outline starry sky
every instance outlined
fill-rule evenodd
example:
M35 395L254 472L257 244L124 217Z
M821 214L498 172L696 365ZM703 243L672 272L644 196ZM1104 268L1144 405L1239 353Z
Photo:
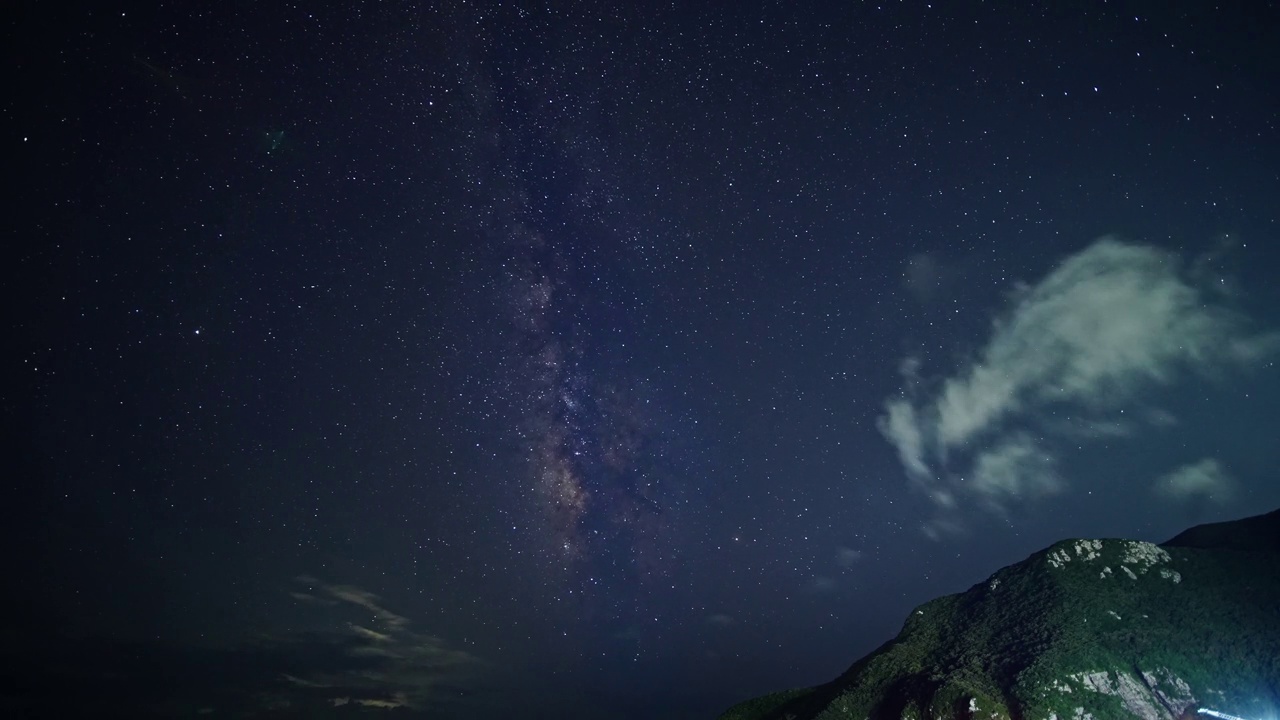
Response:
M167 715L330 704L375 711L400 705L423 717L694 720L764 691L825 681L895 634L913 605L966 587L1059 538L1124 536L1159 541L1194 523L1235 518L1280 507L1280 281L1280 9L1273 3L720 3L455 2L17 4L3 21L9 69L2 118L9 176L3 289L7 320L3 421L10 457L0 501L6 545L5 701L52 708L82 694Z

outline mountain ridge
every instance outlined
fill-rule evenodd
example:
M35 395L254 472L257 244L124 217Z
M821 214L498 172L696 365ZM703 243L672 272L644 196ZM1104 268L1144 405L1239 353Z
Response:
M1125 718L1175 720L1207 707L1248 718L1271 720L1280 706L1280 509L1267 514L1192 527L1159 544L1120 538L1062 540L998 571L966 591L934 599L912 610L899 635L865 656L832 681L810 688L785 691L738 703L721 715L721 720L749 720L983 718L995 720L1107 720Z

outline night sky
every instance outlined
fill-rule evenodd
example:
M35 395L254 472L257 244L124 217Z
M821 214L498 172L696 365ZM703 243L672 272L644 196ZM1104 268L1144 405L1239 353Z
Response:
M1280 507L1280 7L1264 2L526 3L22 3L6 11L4 306L7 320L3 419L10 463L1 475L6 597L4 695L56 707L78 692L180 712L315 701L405 705L426 717L693 720L765 691L826 681L896 633L913 605L970 585L1055 540L1076 535L1164 540L1190 524L1240 517Z

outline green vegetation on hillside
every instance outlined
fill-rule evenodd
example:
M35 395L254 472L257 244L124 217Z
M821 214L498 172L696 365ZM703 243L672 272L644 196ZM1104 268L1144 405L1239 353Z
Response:
M914 610L897 637L858 662L834 681L811 689L773 694L732 707L721 720L787 720L851 718L1073 718L1121 718L1152 714L1174 718L1199 705L1255 717L1271 716L1280 705L1280 547L1272 541L1280 530L1280 513L1239 521L1237 534L1228 523L1185 533L1163 546L1117 539L1063 541L999 572L964 593L938 598Z

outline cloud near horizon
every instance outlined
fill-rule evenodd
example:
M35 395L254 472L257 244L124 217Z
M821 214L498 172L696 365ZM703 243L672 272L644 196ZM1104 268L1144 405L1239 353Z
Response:
M932 536L960 527L954 516L969 502L1002 514L1012 504L1065 491L1068 482L1059 474L1056 442L1127 437L1140 425L1167 426L1176 420L1160 410L1136 420L1121 413L1145 392L1167 385L1188 374L1211 378L1255 363L1280 348L1280 335L1252 331L1248 318L1227 303L1224 294L1203 288L1195 271L1185 271L1178 255L1154 247L1104 238L1068 258L1037 284L1016 289L1009 310L995 318L987 345L949 377L922 380L920 359L908 357L901 364L904 392L887 400L877 426L894 446L908 478L929 494L940 514L925 530ZM1210 484L1203 471L1195 481L1190 473L1172 485L1194 494Z
M291 685L308 688L332 688L334 705L353 703L371 707L425 709L438 700L436 689L441 686L451 686L465 679L484 663L466 651L452 647L439 637L413 630L409 619L387 609L376 594L355 586L326 583L306 575L294 578L295 587L305 586L305 590L295 590L289 593L296 601L316 607L354 610L357 616L340 622L335 617L332 626L339 629L327 640L332 647L353 661L352 667L338 667L309 672L303 666L285 676ZM312 634L305 639L312 643L325 636Z

